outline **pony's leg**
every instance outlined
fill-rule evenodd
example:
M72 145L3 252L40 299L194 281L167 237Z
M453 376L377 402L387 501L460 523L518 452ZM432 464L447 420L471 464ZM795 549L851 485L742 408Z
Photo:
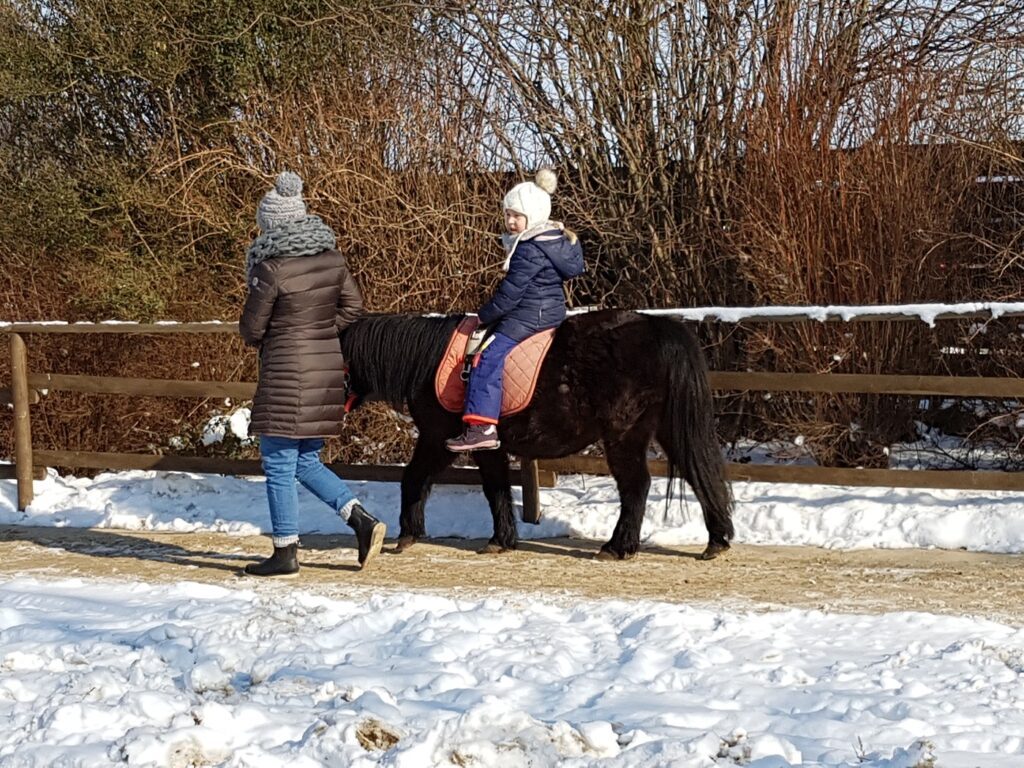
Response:
M620 514L611 539L601 547L596 560L622 560L635 558L639 549L641 531L651 479L647 463L646 452L651 436L634 433L612 442L605 439L606 460L617 485L620 498Z
M479 554L491 554L504 552L515 548L517 544L517 531L512 498L508 455L503 449L488 451L480 451L473 454L482 478L484 492L491 510L493 522L493 534L487 545L480 550Z
M699 558L703 560L711 560L730 549L730 541L734 535L731 494L725 480L724 466L716 439L703 437L685 440L674 439L664 423L658 433L658 440L677 469L678 474L689 486L698 500L709 536L708 543Z
M419 439L416 444L410 461L403 472L401 484L401 497L400 530L395 552L401 552L414 544L418 538L425 536L424 509L436 476L453 462L456 455L446 450L442 442L426 441Z

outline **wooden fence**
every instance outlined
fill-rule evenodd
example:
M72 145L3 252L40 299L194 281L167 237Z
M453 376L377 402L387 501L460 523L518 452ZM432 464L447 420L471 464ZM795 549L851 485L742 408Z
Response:
M32 334L237 334L235 323L135 324L70 324L23 323L0 325L10 344L11 387L0 389L0 402L14 405L14 467L0 465L0 477L17 477L19 509L27 507L33 499L32 480L50 466L108 469L148 469L246 475L263 474L259 461L201 457L33 449L29 409L40 400L40 393L52 391L143 396L249 399L256 389L253 382L189 381L55 374L29 371L25 336ZM1024 380L1016 378L762 372L711 372L711 386L718 391L741 391L970 396L985 398L1024 399ZM981 471L856 469L810 466L727 464L729 480L862 486L1024 491L1024 473ZM576 455L559 459L524 462L521 470L513 473L513 482L523 487L524 522L540 522L539 487L553 487L557 473L608 474L603 458ZM331 468L343 478L353 480L400 481L402 466L331 464ZM440 483L478 484L476 470L451 468L438 479ZM742 322L820 322L803 315L765 315L746 316ZM852 318L851 322L914 321L914 316L880 313ZM989 319L989 312L965 314L945 313L935 319ZM650 468L653 476L668 476L666 461L651 461ZM1006 313L1002 316L1024 316L1024 313ZM839 321L840 317L827 317L826 322Z

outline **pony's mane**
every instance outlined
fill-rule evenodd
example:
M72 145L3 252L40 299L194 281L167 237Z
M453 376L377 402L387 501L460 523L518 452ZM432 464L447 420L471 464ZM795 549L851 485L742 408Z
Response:
M426 316L407 314L372 314L362 317L342 332L342 348L358 395L384 400L398 407L421 390L428 381L432 379L452 334L464 315Z

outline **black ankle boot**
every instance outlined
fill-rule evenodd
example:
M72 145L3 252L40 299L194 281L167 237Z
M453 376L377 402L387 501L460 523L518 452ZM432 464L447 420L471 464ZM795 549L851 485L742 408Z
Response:
M386 526L368 513L361 505L357 504L353 507L347 524L355 530L358 546L358 560L360 568L364 568L381 550L386 532Z
M272 556L258 563L246 565L244 571L247 575L278 577L296 575L300 569L297 560L297 551L298 545L293 543L283 547L275 547Z

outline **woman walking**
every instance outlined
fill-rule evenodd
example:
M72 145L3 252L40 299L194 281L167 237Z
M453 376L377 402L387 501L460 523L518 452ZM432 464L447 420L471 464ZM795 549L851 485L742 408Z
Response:
M255 213L260 232L247 251L247 297L239 329L246 344L259 349L259 376L249 431L259 439L272 526L273 554L263 562L246 566L244 573L255 576L290 576L298 573L298 482L335 510L357 534L359 567L364 567L380 552L386 526L367 513L346 484L322 463L319 455L326 437L341 434L346 392L344 365L338 333L362 313L362 297L343 255L335 249L335 233L317 216L307 214L300 176L287 171L279 174L274 187L263 196Z

